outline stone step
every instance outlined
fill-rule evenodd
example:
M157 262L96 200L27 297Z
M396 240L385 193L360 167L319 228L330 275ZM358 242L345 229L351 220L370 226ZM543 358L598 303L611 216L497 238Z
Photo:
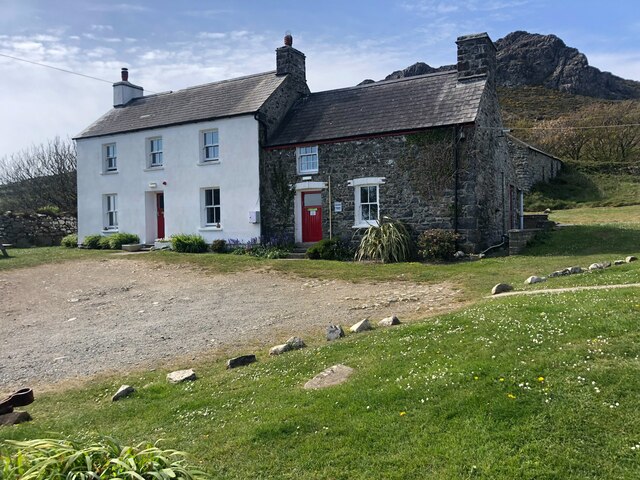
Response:
M287 259L305 259L306 257L306 250L303 252L298 252L294 251L290 252L286 258Z

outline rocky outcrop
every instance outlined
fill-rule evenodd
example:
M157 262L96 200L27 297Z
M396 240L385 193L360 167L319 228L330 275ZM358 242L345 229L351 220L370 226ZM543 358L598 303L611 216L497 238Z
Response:
M497 80L499 85L510 87L537 85L569 93L608 99L627 99L640 98L640 83L624 79L590 66L585 55L575 48L569 47L557 36L534 34L517 30L496 42L498 63Z
M497 85L507 87L540 86L568 93L598 98L619 100L640 98L640 82L625 79L603 71L589 65L587 57L576 48L568 47L557 35L544 35L520 31L516 31L495 42L497 50ZM452 70L456 68L455 64L434 68L423 62L418 62L404 69L396 71L387 76L385 80L395 79Z

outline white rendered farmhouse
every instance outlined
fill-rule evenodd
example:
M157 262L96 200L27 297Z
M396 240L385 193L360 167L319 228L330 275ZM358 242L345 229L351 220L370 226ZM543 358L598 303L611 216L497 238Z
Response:
M218 239L237 239L243 243L260 236L260 184L259 169L262 139L277 126L294 101L308 91L305 78L304 55L289 44L276 49L278 70L145 97L142 88L129 82L127 69L122 69L122 81L114 84L114 108L76 137L78 156L78 235L80 243L87 235L123 232L138 234L142 243L151 244L157 239L181 233L200 234L209 242Z

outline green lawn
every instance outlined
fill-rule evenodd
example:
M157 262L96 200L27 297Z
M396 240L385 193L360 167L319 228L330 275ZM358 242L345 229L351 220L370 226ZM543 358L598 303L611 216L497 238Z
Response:
M36 248L10 248L6 250L10 256L8 259L0 255L0 271L16 268L30 267L50 263L55 263L80 260L86 259L87 260L98 258L102 258L115 252L102 250L89 250L59 247L40 247Z
M192 461L216 478L441 479L637 479L640 475L640 417L636 411L640 388L640 288L483 299L493 284L504 280L524 289L640 282L640 261L596 272L554 279L540 285L525 287L522 282L530 274L545 274L560 268L640 254L640 226L629 209L627 223L601 225L587 224L562 229L538 239L523 255L441 265L404 264L384 265L315 261L262 260L230 255L182 255L164 252L132 257L149 261L189 263L211 274L256 269L294 275L362 281L409 280L427 282L449 281L465 288L465 299L476 303L455 313L389 329L381 329L272 358L258 350L258 363L228 372L218 353L176 366L195 368L200 378L189 385L170 385L165 382L166 369L99 377L83 386L37 395L37 401L28 408L35 421L0 430L0 439L27 439L54 436L88 440L107 435L129 444L160 440L162 447L188 451ZM338 362L357 369L347 384L320 391L305 391L300 387L315 374ZM53 250L39 260L93 258L94 253ZM138 388L133 397L114 404L109 397L125 382ZM602 218L574 210L573 219ZM12 251L26 259L30 252Z
M0 438L25 439L55 435L86 439L108 434L128 443L162 440L161 446L189 451L193 461L217 478L315 478L350 479L386 478L587 479L636 479L640 470L640 451L631 448L640 443L640 418L637 414L637 398L640 391L640 334L637 321L640 311L640 296L637 288L486 301L464 311L426 322L351 336L344 340L270 359L262 353L257 364L228 372L221 361L195 361L200 380L185 386L167 385L164 371L142 373L94 382L84 388L40 396L29 409L35 420L16 428L0 430ZM322 391L304 391L300 385L319 371L338 362L356 368L356 374L347 384ZM124 382L139 388L132 398L113 404L108 397Z

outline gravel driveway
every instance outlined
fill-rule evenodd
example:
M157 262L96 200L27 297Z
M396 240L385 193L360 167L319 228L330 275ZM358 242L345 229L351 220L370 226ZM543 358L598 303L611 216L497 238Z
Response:
M394 313L404 320L422 317L459 305L460 292L447 284L427 285L404 282L354 284L342 281L310 280L272 272L248 272L220 275L208 274L190 266L148 262L114 255L107 259L48 265L0 273L0 389L9 391L23 386L43 385L117 369L124 370L161 364L173 358L199 354L218 349L237 349L248 344L268 347L293 335L322 339L327 323L334 322L347 326L366 317L374 321Z

